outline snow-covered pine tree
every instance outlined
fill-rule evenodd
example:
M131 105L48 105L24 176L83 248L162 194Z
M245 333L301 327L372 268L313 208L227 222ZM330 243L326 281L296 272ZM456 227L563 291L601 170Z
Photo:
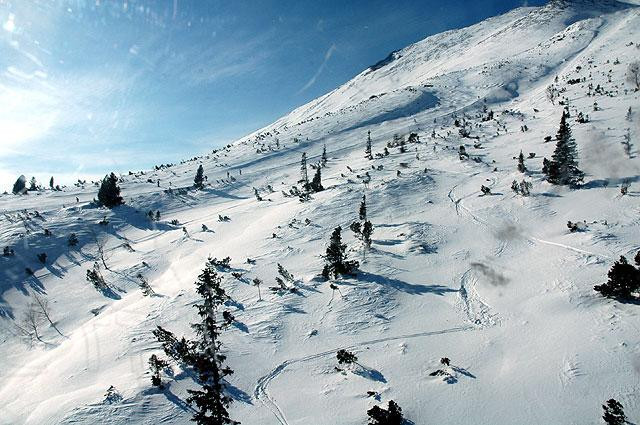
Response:
M524 180L522 180L519 184L515 179L512 183L511 188L515 193L526 197L530 195L530 191L532 188L532 183Z
M307 163L307 159L306 152L303 152L301 159L301 177L298 182L302 184L302 190L299 192L295 186L291 189L295 189L295 193L291 193L298 196L300 202L305 202L311 200L311 186L308 179Z
M365 154L365 158L371 160L373 159L372 152L372 144L370 135L370 131L368 131L368 134L366 143Z
M318 167L310 184L310 188L314 193L319 192L324 190L324 187L322 186L321 179L321 167Z
M375 406L366 412L369 417L369 425L403 425L404 420L400 406L391 399L388 404L387 410L377 406Z
M640 90L640 61L636 61L629 64L627 70L627 81L631 84L635 86L635 90L638 91Z
M151 374L151 379L152 385L163 389L162 379L161 381L160 372L168 366L168 362L159 358L154 354L150 356L148 361Z
M522 151L520 151L520 153L518 157L518 163L517 167L519 172L524 173L526 173L527 169L524 162L524 156Z
M260 285L263 283L261 279L257 278L254 278L252 282L254 283L252 284L258 288L259 300L260 301L262 300L261 295L260 289Z
M550 163L550 161L545 157L542 162L543 166L542 167L542 172L544 175L548 175L549 171Z
M194 178L194 187L198 189L203 189L204 187L204 170L202 164L200 164L197 170L196 175Z
M337 351L336 356L337 360L339 364L344 364L348 365L354 363L356 363L358 359L356 355L353 353L345 349L341 349Z
M152 332L158 341L162 346L164 353L176 362L188 365L193 365L194 359L194 351L197 344L183 337L179 339L171 332L159 326Z
M230 322L227 318L219 320L217 316L228 297L221 285L222 278L217 274L215 264L210 258L196 283L197 292L202 298L202 303L195 305L202 322L191 325L199 339L196 344L193 367L197 370L202 389L198 390L187 390L190 395L186 401L197 408L192 420L200 425L213 425L236 424L240 423L230 419L227 409L233 399L225 394L225 385L224 378L232 374L233 370L224 365L227 356L221 353L222 344L219 338L222 331L229 326ZM230 315L223 312L223 316L230 317Z
M98 201L99 205L109 208L112 208L124 204L124 200L120 195L120 188L118 185L118 179L113 172L109 175L105 176L103 180L100 188L98 194Z
M624 256L620 256L620 260L616 261L608 273L608 281L601 285L594 286L594 290L601 293L604 296L613 298L628 299L632 298L632 294L640 289L640 268L637 268L630 264ZM639 266L640 255L636 255L636 264Z
M55 190L54 179L53 175L50 179L49 184L51 190Z
M309 183L307 165L307 157L306 152L303 152L302 154L300 166L301 168L301 177L299 181L302 185L304 191L308 192L309 190Z
M623 136L623 140L622 144L626 155L630 158L632 157L631 154L632 147L631 140L631 135L630 130L631 129L627 128L625 133Z
M365 221L362 227L362 239L364 243L366 248L370 248L372 243L371 236L373 232L373 226L371 222L367 220L368 221Z
M321 158L321 166L324 167L326 166L327 161L326 144L323 146L323 150Z
M624 425L627 423L625 414L621 403L614 399L609 399L606 404L602 405L603 411L603 419L607 425Z
M329 245L326 250L325 259L325 265L322 272L323 277L328 280L332 277L336 278L342 275L347 275L352 274L358 268L359 264L356 260L348 260L346 254L346 244L342 244L341 233L341 227L339 226L334 229L331 236Z
M363 195L361 203L359 209L359 216L360 220L366 220L367 218L366 196L366 195L367 194Z
M556 137L557 141L555 150L551 160L547 164L546 171L547 179L550 183L558 185L567 185L574 187L584 180L584 173L578 168L577 153L577 146L572 136L570 127L567 121L568 116L565 111L562 116L559 129Z
M277 263L278 273L284 280L290 283L294 283L295 279L293 275L279 263Z

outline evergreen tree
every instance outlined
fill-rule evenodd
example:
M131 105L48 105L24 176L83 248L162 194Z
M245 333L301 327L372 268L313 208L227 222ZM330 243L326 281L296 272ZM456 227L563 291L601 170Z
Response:
M522 151L521 150L518 159L518 165L517 167L519 172L524 173L528 170L527 169L524 163L524 156Z
M366 198L366 195L363 195L361 203L359 209L359 216L360 220L366 220L367 218Z
M277 263L278 273L284 280L290 283L294 283L295 279L293 275L279 263Z
M553 184L575 186L584 179L584 173L578 168L577 155L577 146L572 136L570 127L567 121L568 115L565 111L561 119L560 127L556 136L557 141L555 150L551 161L549 161L546 174L549 182Z
M263 201L263 199L260 195L257 188L253 187L254 195L257 201Z
M339 364L347 364L357 363L358 358L355 354L349 351L344 349L339 349L336 354L337 360Z
M369 425L402 425L404 421L402 414L402 410L392 399L388 404L388 409L384 409L378 406L374 406L374 407L367 411L369 418Z
M163 389L162 379L161 381L160 372L168 366L168 362L159 358L154 354L149 358L148 364L149 362L149 366L151 373L151 379L152 385Z
M319 192L324 190L324 187L322 186L321 179L321 167L318 167L310 184L310 187L311 191L315 192Z
M373 232L373 226L371 222L367 220L362 227L362 239L364 243L366 248L370 248L372 243L371 236Z
M197 370L202 388L201 390L187 390L189 394L187 402L197 407L192 420L200 425L213 425L237 424L239 423L230 419L227 408L233 399L224 393L226 385L224 381L225 377L232 374L233 370L223 364L227 357L221 353L222 344L219 339L221 331L229 326L231 315L226 311L222 312L224 320L219 320L217 316L224 303L229 299L221 285L222 278L217 274L215 263L210 259L196 282L197 292L202 298L202 303L195 305L202 322L191 325L200 339L196 344L193 367Z
M31 191L37 191L37 182L35 177L32 177L30 181L30 186L28 190Z
M365 158L371 160L373 159L372 152L372 144L370 135L370 131L368 131L367 142L366 140Z
M334 230L331 236L329 245L326 250L325 261L325 265L323 269L322 274L325 279L330 279L332 275L335 279L341 275L347 275L352 274L358 268L359 264L356 260L348 260L346 254L346 244L342 244L341 233L342 228L338 225Z
M120 188L117 183L118 183L118 179L114 173L110 173L112 174L105 176L103 180L100 188L98 194L98 201L99 205L111 208L124 204L123 198L120 195Z
M363 241L366 249L370 248L372 243L371 236L373 232L373 226L371 222L367 218L366 195L363 196L359 209L359 216L360 220L364 220L364 223L358 222L354 222L350 225L350 229L354 232L356 237Z
M170 358L179 363L183 363L187 365L193 365L194 361L194 351L196 347L195 343L183 337L179 339L171 332L159 326L152 332L160 344L161 343L163 350Z
M12 191L13 194L24 194L26 191L26 178L23 174L22 176L21 174L14 184Z
M79 241L75 233L71 233L71 234L68 239L68 245L72 247L76 246L79 242Z
M542 173L545 175L547 175L549 174L550 162L545 156L543 159Z
M54 188L54 179L53 175L50 179L49 184L51 190L54 190L55 186Z
M204 170L202 164L200 164L197 170L196 175L194 178L194 187L198 189L203 189L204 187Z
M607 297L626 299L630 299L633 293L640 290L640 269L628 263L627 259L622 255L619 261L616 261L608 273L608 280L605 284L593 286L595 290ZM636 264L640 266L638 262L640 256L636 255Z
M604 421L608 425L623 425L627 423L625 413L624 415L623 406L617 400L613 399L609 399L602 407L604 411L603 416Z
M322 167L325 167L327 162L326 143L323 147L323 150L321 158L321 163Z
M298 183L301 183L303 187L303 191L308 192L310 188L309 183L307 167L307 157L306 152L303 152L301 159L301 178Z

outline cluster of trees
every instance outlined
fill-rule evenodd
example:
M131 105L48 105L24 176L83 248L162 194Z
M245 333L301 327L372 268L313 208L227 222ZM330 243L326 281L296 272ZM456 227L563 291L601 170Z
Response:
M27 187L26 177L24 175L20 175L14 184L12 190L13 195L21 194L19 195L25 194L29 191L34 191L43 190L42 186L38 184L36 178L32 177L29 183L29 186ZM55 185L54 181L54 177L52 176L49 182L49 186L50 190L57 191L63 190L59 185Z
M299 192L298 196L300 201L303 202L307 201L311 199L311 194L319 192L324 190L321 179L321 170L326 162L326 150L323 150L323 158L318 166L315 167L315 173L313 178L310 182L308 177L307 158L306 152L303 152L300 163L301 177L298 183L300 183L302 187L302 191Z
M377 406L373 407L366 412L369 417L369 425L403 425L405 422L402 414L402 410L398 404L392 400L389 400L387 409Z
M356 221L351 224L350 229L355 233L356 237L362 240L364 244L366 249L370 248L372 242L371 238L373 231L373 226L371 222L367 219L366 195L363 195L359 210L359 217L360 221Z
M532 188L532 183L527 181L523 180L519 182L515 180L512 182L511 189L517 194L526 197L530 195L530 192Z

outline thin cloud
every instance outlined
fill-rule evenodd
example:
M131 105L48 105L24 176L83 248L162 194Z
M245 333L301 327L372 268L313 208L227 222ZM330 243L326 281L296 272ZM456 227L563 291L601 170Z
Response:
M325 54L324 59L322 63L313 76L296 94L301 94L313 85L314 85L317 79L323 71L327 63L332 56L336 49L336 45L332 44Z

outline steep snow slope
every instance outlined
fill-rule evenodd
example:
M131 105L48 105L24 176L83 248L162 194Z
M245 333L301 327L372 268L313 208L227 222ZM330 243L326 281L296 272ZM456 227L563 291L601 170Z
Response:
M344 85L220 151L173 166L122 176L121 190L128 204L110 211L91 206L98 189L92 185L24 196L0 195L0 245L14 248L16 256L0 258L0 356L0 424L125 423L191 423L186 390L196 386L188 373L175 364L164 391L152 390L147 369L148 356L162 353L151 332L158 324L180 335L190 335L197 299L193 284L208 256L230 257L240 280L225 272L225 284L237 322L223 337L234 374L230 379L233 417L245 424L364 424L369 407L394 399L414 424L600 424L601 404L611 396L621 401L631 420L639 421L640 306L605 300L592 290L620 255L632 256L640 249L637 137L640 131L638 94L625 80L626 67L640 53L640 13L637 8L612 1L556 1L542 8L522 8L464 29L433 36L397 52ZM584 187L576 191L552 186L541 178L542 157L550 157L554 146L543 139L555 134L562 111L559 101L569 105L582 168L587 174ZM318 277L331 230L340 224L351 256L362 263L357 278L338 280L340 294ZM325 190L306 203L282 194L298 182L300 154L307 152L310 164L318 161L325 145L329 160L321 175ZM41 341L29 341L18 329L35 293L48 300L56 329L45 322L39 328ZM372 250L365 252L349 230L365 192L374 229ZM394 136L416 132L422 141L369 162L364 156L364 144L370 130L375 153L381 153ZM102 295L85 280L86 271L98 260L97 245L103 243L108 270L101 270L114 292ZM271 294L279 262L295 276L299 293ZM349 347L364 367L341 373L334 370L336 350ZM200 192L190 188L198 164L203 164L210 185ZM520 198L509 189L513 179L533 182L532 196ZM452 359L449 380L430 376L444 355ZM528 156L526 176L517 171L515 158L521 150ZM145 297L138 288L140 273L158 295ZM627 158L621 143L628 127L635 145ZM585 232L569 233L566 221L587 221ZM109 404L103 396L112 384L123 398ZM552 84L561 92L554 105L547 99L546 88ZM261 302L251 281L256 276L264 281ZM152 223L145 214L160 209L161 221ZM471 138L462 138L455 121L464 124ZM70 233L78 235L79 246L66 246ZM579 111L590 116L589 123L574 122ZM619 185L631 182L629 194L621 197ZM481 184L491 188L492 196L479 196ZM44 266L35 257L43 251L49 256ZM628 108L633 107L632 122L624 120ZM458 158L461 145L471 158ZM266 201L254 199L253 186ZM26 277L25 266L36 272Z

